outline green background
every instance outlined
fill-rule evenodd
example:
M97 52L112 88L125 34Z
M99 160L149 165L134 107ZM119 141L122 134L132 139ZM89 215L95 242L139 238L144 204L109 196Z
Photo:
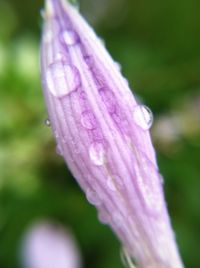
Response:
M167 202L183 260L187 268L200 268L199 244L200 234L200 180L199 176L200 162L199 158L200 140L200 6L200 0L165 1L151 0L101 0L80 1L81 11L90 22L98 33L106 41L106 46L116 61L120 62L123 74L127 77L134 91L152 110L154 114L154 125L152 129L152 135L157 152L160 169L165 179L165 189ZM20 240L26 228L34 221L38 219L50 219L70 228L77 240L83 259L84 267L91 268L118 268L122 267L119 255L120 245L108 227L100 224L97 219L96 211L86 200L83 194L68 171L62 158L57 155L51 129L45 126L43 122L47 116L41 89L38 64L40 39L42 20L40 16L40 10L43 5L42 1L12 0L0 0L0 268L20 267L19 258Z

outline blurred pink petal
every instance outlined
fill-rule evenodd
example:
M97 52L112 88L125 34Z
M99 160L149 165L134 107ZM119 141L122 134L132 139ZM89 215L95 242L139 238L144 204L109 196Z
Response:
M59 226L52 224L48 222L38 222L31 227L28 231L23 241L23 262L25 268L81 268L80 255L75 242L71 234Z

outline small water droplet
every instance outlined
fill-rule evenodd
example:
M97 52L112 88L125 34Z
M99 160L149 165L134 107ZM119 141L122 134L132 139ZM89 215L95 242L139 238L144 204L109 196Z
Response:
M96 192L96 191L93 190L89 188L86 190L86 195L87 199L91 204L96 206L100 206L102 202L99 196Z
M87 110L87 111L82 112L81 117L81 122L84 128L92 130L90 129L92 129L96 128L97 124L97 122L95 116L91 111Z
M121 67L120 63L116 62L115 61L115 65L118 71L121 71Z
M104 209L101 209L98 214L98 217L99 221L103 224L108 224L110 221L110 216L108 212Z
M128 252L125 248L123 248L120 250L120 254L121 260L124 266L128 268L137 268L136 263L133 257L130 256Z
M49 119L48 118L45 120L45 124L47 127L51 127L51 123Z
M145 155L144 153L138 151L139 153L139 161L138 165L135 166L136 176L136 182L138 186L139 190L139 192L145 205L150 213L154 214L158 214L161 210L163 205L162 188L161 179L160 175L158 171L151 162Z
M110 190L115 191L120 190L122 188L123 184L122 180L119 176L115 175L110 175L112 176L108 176L107 181L107 185Z
M147 106L143 105L138 105L134 107L133 114L134 122L140 127L144 130L149 130L153 123L153 115L151 111Z
M116 107L116 103L114 95L112 91L104 87L99 89L99 93L109 113L113 113L115 111Z
M91 160L95 165L100 166L104 164L105 160L105 150L103 144L99 142L95 142L90 146L89 151L89 155Z
M61 61L57 61L57 62L50 64L47 70L46 76L47 82L48 87L51 93L56 97L60 98L69 94L74 91L80 86L81 82L80 74L77 68L73 65L69 65Z
M113 216L112 214L112 219L114 224L117 228L121 228L123 224L124 220L122 214L118 212L114 212Z
M47 30L44 34L44 42L49 43L51 42L53 38L53 34L52 30Z
M45 20L45 10L43 9L40 10L40 14L43 20L44 18Z
M58 155L63 156L63 153L61 145L57 144L56 148L56 152Z
M89 68L93 68L92 67L94 64L94 60L92 56L88 55L84 56L84 58L85 62Z
M114 177L109 176L107 180L107 184L108 188L112 191L117 191L117 188L115 183L116 183L113 178Z
M62 31L61 38L62 43L66 44L64 45L72 46L76 44L80 41L80 39L78 35L75 31L71 30L68 30L63 32Z

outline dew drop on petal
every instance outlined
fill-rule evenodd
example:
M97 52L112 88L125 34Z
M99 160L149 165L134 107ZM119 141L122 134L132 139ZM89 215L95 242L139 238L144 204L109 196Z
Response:
M98 217L99 221L103 224L108 224L110 221L110 216L108 212L104 209L101 209L98 214Z
M105 160L105 150L103 144L99 142L96 142L92 143L89 149L89 154L90 158L93 163L94 164L98 166L100 166L104 164Z
M86 55L85 57L84 55L84 60L88 67L91 68L92 68L92 67L94 64L94 60L92 56L88 55Z
M136 180L139 190L139 192L146 207L151 214L159 214L163 206L162 187L162 180L158 171L151 162L145 155L140 152L139 165L140 166L135 166L136 174Z
M115 183L116 183L113 178L114 177L109 176L107 179L107 184L108 188L112 191L117 191L117 188Z
M49 119L48 118L45 120L45 124L47 127L51 127L51 123Z
M143 105L138 105L134 107L133 113L133 117L135 124L136 124L141 128L144 130L149 130L153 123L153 115L151 111L147 106Z
M62 32L61 37L61 41L65 44L69 46L72 46L78 43L79 42L79 38L78 34L75 31L71 30L67 30L69 31L65 30L67 31Z
M89 188L86 190L86 195L87 199L91 204L96 206L100 206L102 202L99 196L96 192L96 191L93 190Z
M122 215L120 215L122 214L118 212L114 212L113 216L112 214L112 219L113 223L117 228L121 228L123 224L124 220Z
M83 127L87 129L95 129L97 125L97 122L95 116L92 112L92 111L87 110L87 111L82 112L81 117L81 122Z
M80 85L81 81L80 74L77 68L73 65L69 65L61 61L57 61L57 62L50 64L47 70L46 77L48 87L51 93L56 97L60 98L65 96L76 90Z
M124 267L129 268L137 268L135 261L133 258L134 257L131 257L125 248L122 248L120 252L120 254L121 260L124 266Z
M58 144L57 143L56 149L56 153L61 156L63 155L62 147Z
M105 87L99 89L99 93L103 102L107 109L109 113L113 113L115 111L116 107L116 103L115 98L113 92Z

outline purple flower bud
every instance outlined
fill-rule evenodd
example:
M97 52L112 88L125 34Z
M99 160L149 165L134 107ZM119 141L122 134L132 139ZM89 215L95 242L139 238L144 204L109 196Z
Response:
M69 168L86 194L88 201L97 207L100 221L109 224L118 237L129 256L134 256L139 267L144 268L176 268L183 267L180 259L163 196L162 177L159 173L154 149L153 149L149 132L153 119L150 111L146 106L138 104L128 85L127 81L123 78L117 65L112 59L94 32L73 6L63 0L47 0L44 16L44 27L41 52L41 68L44 93L50 120L60 154L62 154Z

